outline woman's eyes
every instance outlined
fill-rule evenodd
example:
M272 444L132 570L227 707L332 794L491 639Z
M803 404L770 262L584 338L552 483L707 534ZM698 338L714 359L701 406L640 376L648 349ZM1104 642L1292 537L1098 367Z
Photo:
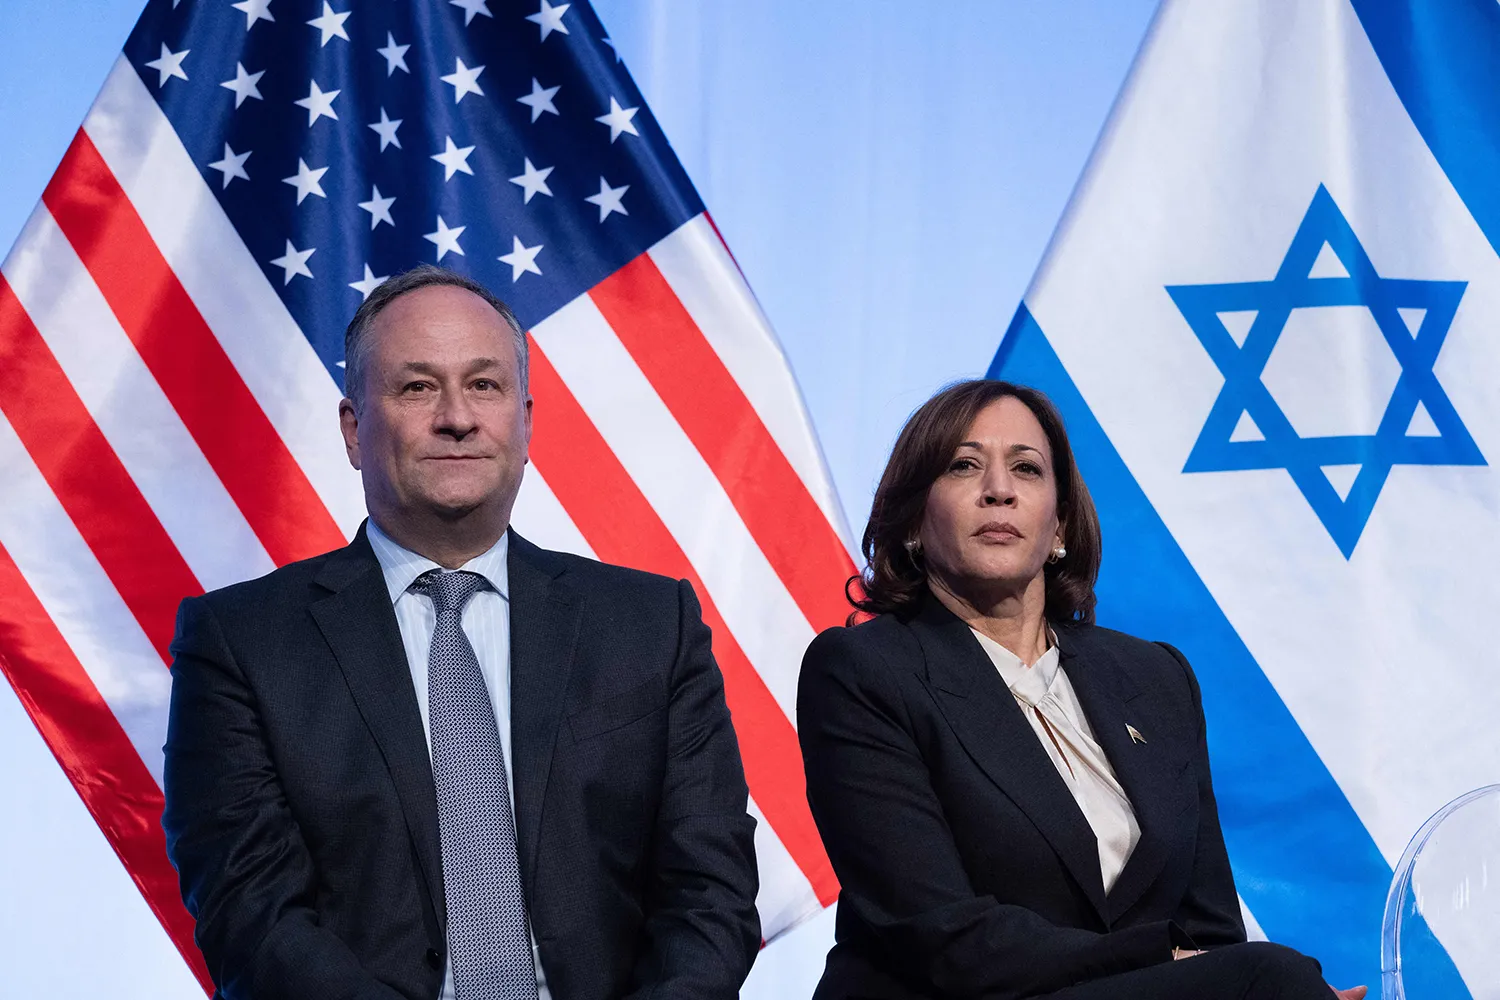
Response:
M1043 474L1043 470L1038 464L1028 461L1021 461L1012 466L1013 473L1030 477L1039 477ZM958 458L951 463L948 472L959 472L980 469L979 463L971 458Z

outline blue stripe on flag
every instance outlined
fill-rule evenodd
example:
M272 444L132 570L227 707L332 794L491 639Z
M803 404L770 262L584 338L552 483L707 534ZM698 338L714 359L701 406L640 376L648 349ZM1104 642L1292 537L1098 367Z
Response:
M1500 49L1500 5L1493 0L1350 0L1382 66L1417 129L1492 246L1500 253L1500 159L1500 61L1494 56Z
M1384 901L1392 872L1356 813L1115 449L1024 303L1018 310L987 375L1035 386L1048 394L1064 415L1080 469L1098 508L1106 553L1097 588L1100 623L1144 637L1172 641L1194 664L1204 698L1220 816L1239 891L1269 937L1318 957L1330 982L1343 987L1363 983L1379 992L1379 937ZM1468 997L1450 962L1439 956L1446 969L1442 998Z

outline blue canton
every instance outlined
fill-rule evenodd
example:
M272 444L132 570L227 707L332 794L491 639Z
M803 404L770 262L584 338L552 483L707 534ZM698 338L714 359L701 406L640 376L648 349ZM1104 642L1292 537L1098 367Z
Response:
M586 291L703 210L699 198L588 3L539 0L422 0L355 3L345 0L151 0L124 48L238 232L336 382L342 383L343 328L377 281L426 261L471 275L499 293L528 329Z
M1346 559L1351 556L1391 470L1397 464L1474 466L1487 464L1437 379L1433 367L1468 283L1381 278L1328 190L1320 185L1273 280L1166 287L1168 292L1226 380L1184 465L1185 473L1285 468ZM1300 437L1263 382L1264 369L1293 309L1357 305L1368 309L1402 370L1375 434ZM1242 345L1236 343L1218 314L1247 311L1257 312ZM1311 277L1313 267L1325 242L1345 269L1347 277ZM1341 498L1323 468L1333 466L1360 467L1346 496ZM1250 415L1264 440L1230 440L1243 413ZM1408 433L1419 404L1425 408L1438 434L1416 435ZM1426 310L1415 334L1411 333L1399 313L1401 309Z

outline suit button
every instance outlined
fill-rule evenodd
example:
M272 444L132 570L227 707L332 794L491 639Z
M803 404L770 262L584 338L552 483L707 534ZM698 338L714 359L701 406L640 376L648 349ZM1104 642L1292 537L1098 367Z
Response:
M440 970L442 966L442 957L438 950L429 947L425 954L426 963L434 970Z

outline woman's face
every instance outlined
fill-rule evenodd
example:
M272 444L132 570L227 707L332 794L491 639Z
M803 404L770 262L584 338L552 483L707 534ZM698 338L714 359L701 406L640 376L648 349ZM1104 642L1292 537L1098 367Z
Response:
M1015 397L1004 397L987 405L977 416L951 457L946 471L930 486L919 537L929 576L959 593L976 589L1021 592L1040 577L1052 550L1062 544L1055 471L1049 442L1038 420L1027 406Z

